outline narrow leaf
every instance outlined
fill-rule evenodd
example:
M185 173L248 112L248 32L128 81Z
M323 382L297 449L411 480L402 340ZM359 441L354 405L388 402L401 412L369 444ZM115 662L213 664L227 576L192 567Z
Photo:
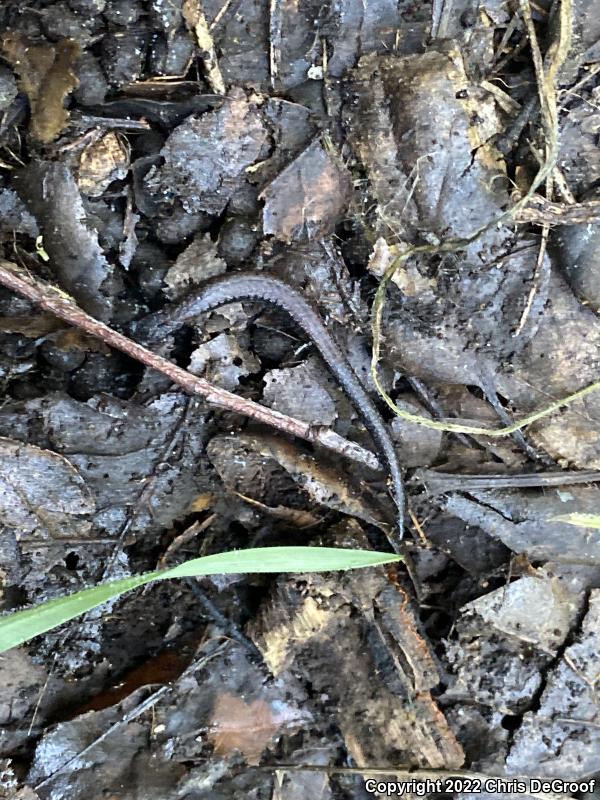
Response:
M384 564L402 560L398 555L374 551L321 547L307 547L292 546L288 547L267 547L233 551L211 555L185 562L162 573L160 578L167 578L239 573L277 573L318 572L353 569Z
M126 592L155 580L217 574L291 572L315 572L352 569L385 564L401 560L398 555L380 552L320 547L271 547L234 551L212 555L187 561L173 568L115 580L0 617L0 653L5 651L70 620Z
M561 522L581 527L600 529L600 515L574 512L569 514L555 516L549 519L550 521Z

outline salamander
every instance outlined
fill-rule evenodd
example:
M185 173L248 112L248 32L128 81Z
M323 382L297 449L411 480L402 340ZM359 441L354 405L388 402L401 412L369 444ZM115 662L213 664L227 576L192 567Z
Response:
M285 311L304 332L316 348L340 386L352 402L371 436L389 473L393 498L397 508L397 536L392 539L393 546L398 551L404 528L404 491L401 469L395 449L386 424L339 347L333 339L318 313L298 291L280 279L258 272L240 272L217 277L208 281L178 304L173 307L148 316L136 325L136 335L151 341L158 341L173 332L191 318L229 303L247 300L264 301Z

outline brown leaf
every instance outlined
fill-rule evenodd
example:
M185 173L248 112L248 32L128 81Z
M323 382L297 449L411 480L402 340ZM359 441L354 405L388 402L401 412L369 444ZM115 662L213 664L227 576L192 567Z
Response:
M287 242L317 238L331 232L340 219L347 205L350 188L348 175L323 147L320 142L316 140L266 187L260 197L264 200L263 225L265 234L271 234L277 239Z
M200 513L212 507L215 500L214 494L210 492L204 492L197 495L190 504L187 510L187 514Z
M80 47L76 42L69 39L62 39L55 45L33 43L29 40L15 33L10 33L2 41L2 53L20 76L20 89L27 94L31 108L31 135L40 142L45 143L53 141L65 127L69 120L69 113L64 107L64 100L79 83L77 76L73 70L73 66L80 53Z
M215 754L227 755L236 750L241 751L251 766L259 763L260 755L281 725L281 721L275 719L269 703L259 699L247 704L243 699L227 694L222 694L217 698L210 724Z
M79 188L83 193L93 197L100 196L113 180L125 178L129 167L129 149L115 132L111 131L92 143L82 151L79 164L78 181Z
M358 518L376 526L385 531L387 527L385 516L372 502L372 497L367 487L357 486L345 479L337 468L320 462L311 455L277 437L266 434L241 434L234 438L230 436L215 436L208 445L207 453L218 473L228 489L267 504L274 480L278 480L277 471L272 469L274 461L299 485L314 502L327 507Z

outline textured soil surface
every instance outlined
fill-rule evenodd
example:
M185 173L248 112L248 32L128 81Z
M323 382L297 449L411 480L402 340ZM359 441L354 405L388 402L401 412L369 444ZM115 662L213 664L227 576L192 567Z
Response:
M9 612L115 579L230 550L283 544L390 550L397 512L363 419L302 330L281 308L258 301L231 302L161 334L154 312L169 312L212 277L256 270L285 281L313 305L380 411L402 464L407 500L402 564L340 573L218 576L160 582L138 589L0 655L0 796L15 800L361 800L386 794L382 781L431 780L430 786L389 787L399 797L598 799L600 774L600 391L588 394L508 435L493 437L414 424L405 414L482 429L509 425L600 379L600 1L380 0L285 4L275 0L31 0L5 0L0 13L0 612ZM11 269L45 293L54 285L85 313L209 383L201 397L77 323L5 287ZM227 409L210 401L211 386L235 395ZM376 328L377 287L392 274ZM380 352L377 388L370 368L374 333ZM529 777L562 781L534 792Z

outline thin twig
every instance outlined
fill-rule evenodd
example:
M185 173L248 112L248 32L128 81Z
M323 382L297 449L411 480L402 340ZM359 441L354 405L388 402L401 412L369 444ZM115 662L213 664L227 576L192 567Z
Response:
M508 425L512 424L515 420L512 416L502 404L495 388L493 377L488 374L488 370L485 370L485 374L482 376L481 387L488 402L495 411L499 418L501 423ZM533 461L541 461L545 459L526 439L524 434L521 430L517 430L510 434L513 440L526 454ZM547 463L553 463L551 460Z
M184 4L183 14L187 27L195 36L206 79L210 89L217 95L226 95L226 86L219 65L214 42L205 14L202 0L194 0L194 3Z
M494 72L497 76L510 62L512 60L525 48L528 42L526 37L523 37L515 46L512 50L511 50L494 65Z
M521 27L521 19L515 14L508 23L501 40L494 54L494 62L498 62L500 58L507 48L510 39L514 32Z
M206 616L218 627L222 630L224 636L236 642L245 648L252 660L262 666L266 666L263 655L251 639L245 635L235 622L222 612L211 598L198 584L197 579L189 577L184 579L191 591L194 597L202 608Z
M382 469L380 462L372 452L340 436L330 429L311 425L236 395L188 372L90 316L77 306L72 298L55 287L34 278L11 262L0 258L0 284L25 297L43 309L147 366L165 375L191 395L202 396L209 405L243 415L288 434L322 446L338 454L368 466L372 469Z
M101 734L76 754L67 758L64 762L57 767L45 778L33 787L36 791L48 785L55 777L76 764L80 767L84 756L118 730L138 718L147 711L155 706L158 701L168 694L183 681L197 670L205 666L208 662L217 657L230 645L227 640L221 644L210 654L195 659L174 682L165 684L151 694L144 700L126 713L121 718L111 725Z
M57 652L55 652L53 660L49 670L48 671L45 682L38 696L27 733L27 737L31 736L42 701L47 691L50 680L53 675L56 664L57 656Z
M569 186L565 176L558 166L555 166L553 173L553 179L556 186L557 193L561 196L567 208L576 205L576 199Z
M480 475L460 473L446 473L428 469L420 469L413 474L412 482L423 484L427 492L431 495L437 495L455 491L466 492L473 492L485 490L496 490L504 488L524 488L531 487L548 488L579 484L596 483L600 482L600 471L575 471L505 474L496 474Z
M280 0L270 0L269 7L269 57L270 79L271 86L275 89L278 83L279 73L279 68L281 60L282 21L282 12Z
M530 0L520 0L520 8L530 44L540 98L542 125L545 138L545 161L540 162L540 170L544 163L552 163L556 166L558 142L558 116L555 81L560 67L565 58L559 54L560 47L551 46L548 53L548 68L545 70L531 14ZM514 335L519 336L528 318L541 279L549 232L549 223L543 222L542 231L537 259L530 291L520 322ZM545 178L546 199L553 201L553 169ZM565 3L561 0L561 15L564 11ZM561 30L564 21L561 17ZM566 37L570 40L570 35Z
M597 75L600 70L600 64L596 64L593 68L589 68L589 72L576 83L570 89L561 91L560 96L561 98L558 104L559 110L562 110L566 104L578 91L582 86Z
M217 520L217 514L212 513L202 522L196 521L180 534L174 538L158 561L155 570L160 570L167 569L169 565L169 561L179 549L181 547L206 530Z
M512 337L518 337L522 333L530 314L542 278L549 233L549 226L547 222L542 225L542 230L540 239L538 252L530 289L526 303L518 325Z
M209 29L210 33L212 34L214 30L218 25L223 17L229 9L233 0L225 0L224 4L221 7L210 24Z

